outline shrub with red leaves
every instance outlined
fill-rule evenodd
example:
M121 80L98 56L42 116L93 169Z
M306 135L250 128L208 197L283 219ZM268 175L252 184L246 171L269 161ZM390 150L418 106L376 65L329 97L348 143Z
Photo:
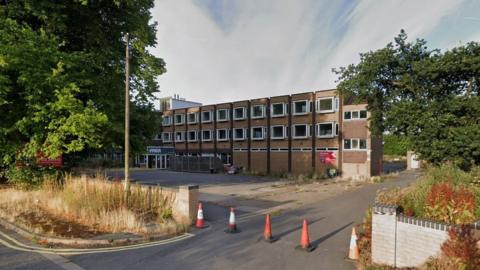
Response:
M444 269L460 269L471 270L480 269L480 251L477 245L478 238L477 240L470 225L462 225L460 226L455 226L448 231L449 238L441 247L442 254L440 258L440 263Z
M432 185L432 186L427 196L426 205L426 214L428 218L448 223L461 224L465 224L473 222L475 219L475 208L476 210L475 196L472 192L468 190L463 186L460 186L456 191L451 183L440 183Z

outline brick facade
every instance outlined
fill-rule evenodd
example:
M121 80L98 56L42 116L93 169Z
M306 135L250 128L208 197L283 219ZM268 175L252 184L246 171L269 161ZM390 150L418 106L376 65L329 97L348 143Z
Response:
M162 142L166 146L173 146L177 155L215 155L221 157L224 162L233 164L255 172L279 174L283 173L304 174L315 172L323 174L328 166L325 163L330 162L348 177L367 177L381 172L381 152L382 144L372 144L369 137L366 105L344 105L334 89L273 97L194 107L163 112L164 117L172 117L172 124L162 126L162 134L170 134L171 140ZM353 114L357 118L344 120L343 112L347 110L347 114ZM182 115L186 121L175 124L175 115ZM351 140L351 149L344 149L344 138ZM195 123L188 123L189 114L197 114ZM205 121L203 112L211 112L211 121ZM203 131L212 131L211 138L203 138ZM326 153L334 157L326 161L325 157ZM185 139L180 141L182 135L178 132L184 132ZM193 131L197 133L196 140L188 140L195 138ZM375 159L375 166L371 165L373 159ZM348 163L357 168L349 167Z

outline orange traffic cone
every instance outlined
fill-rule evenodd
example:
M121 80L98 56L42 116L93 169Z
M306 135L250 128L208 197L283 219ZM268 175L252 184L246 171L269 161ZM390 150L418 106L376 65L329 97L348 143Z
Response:
M359 249L357 245L358 236L357 238L357 236L355 227L353 227L351 236L349 252L348 258L354 260L358 260L359 258Z
M264 240L270 243L274 242L276 240L272 235L271 228L270 215L268 214L266 214L265 226L264 231Z
M205 227L204 221L203 210L202 203L199 203L198 206L197 218L195 227L200 229Z
M309 252L310 252L314 249L310 243L308 229L308 223L306 219L304 219L303 222L302 231L301 236L300 245L295 248L298 249L303 250Z
M234 208L232 206L230 209L230 214L229 218L228 227L226 231L228 233L234 233L238 232L236 225L235 216Z

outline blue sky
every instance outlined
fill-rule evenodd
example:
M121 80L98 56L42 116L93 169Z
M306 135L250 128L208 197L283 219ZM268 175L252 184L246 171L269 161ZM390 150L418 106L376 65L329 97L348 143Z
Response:
M400 29L405 29L410 39L425 38L430 48L448 49L472 41L480 42L480 0L374 0L368 1L334 0L157 0L152 11L154 21L158 22L157 45L151 52L167 61L167 73L159 77L161 96L177 95L207 104L334 88L336 78L330 69L358 62L359 53L384 47L389 42L399 33Z

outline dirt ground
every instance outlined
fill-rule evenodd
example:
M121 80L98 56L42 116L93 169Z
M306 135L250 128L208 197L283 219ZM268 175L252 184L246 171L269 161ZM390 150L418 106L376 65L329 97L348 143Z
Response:
M331 179L307 184L297 184L286 181L281 181L265 183L249 183L230 185L201 187L200 192L200 201L207 202L227 207L234 206L241 210L252 212L263 209L268 209L272 212L298 208L304 205L314 203L358 188L369 183L364 182Z

